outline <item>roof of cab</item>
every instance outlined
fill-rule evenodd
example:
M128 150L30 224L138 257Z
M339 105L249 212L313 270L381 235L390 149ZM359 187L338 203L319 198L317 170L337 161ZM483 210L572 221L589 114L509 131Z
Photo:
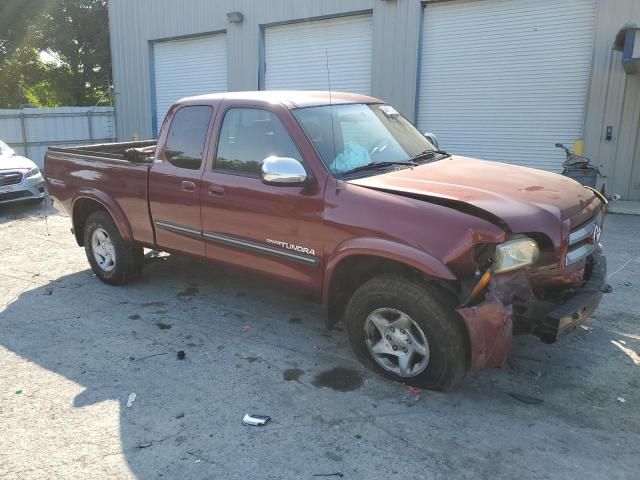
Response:
M334 105L358 103L385 103L378 99L370 96L357 94L340 92L316 91L245 91L243 92L229 92L203 95L184 98L175 103L184 104L192 104L214 102L218 102L224 100L243 100L254 103L263 104L281 104L290 109L327 105L333 104Z

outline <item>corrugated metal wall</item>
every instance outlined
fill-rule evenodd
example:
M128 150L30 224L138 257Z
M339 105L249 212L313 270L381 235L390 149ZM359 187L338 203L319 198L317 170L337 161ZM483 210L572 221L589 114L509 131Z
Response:
M201 33L226 31L228 44L228 89L233 91L258 89L261 36L261 26L303 19L369 11L373 11L373 58L372 93L391 102L404 114L413 119L414 115L421 4L419 0L382 1L378 0L164 0L109 0L109 8L118 130L120 138L129 138L135 131L143 137L152 137L150 60L151 41ZM227 21L226 12L241 11L246 16L242 24L231 24Z
M365 11L373 12L373 43L372 94L393 104L408 118L415 119L417 77L423 1L416 0L137 0L109 0L109 9L119 138L129 138L136 131L143 137L152 137L151 77L149 64L152 41L207 32L226 32L228 43L228 89L233 90L254 90L258 88L262 27L269 24ZM588 154L603 165L615 192L621 191L628 198L640 199L640 146L638 142L638 119L640 115L640 79L623 74L617 52L612 52L613 39L620 28L629 23L640 24L640 0L597 0L597 23L594 54L586 112L584 134ZM241 11L246 16L242 24L231 24L227 21L226 12ZM614 138L610 143L604 140L605 125L614 125Z
M115 136L114 110L110 107L61 107L48 109L29 108L18 110L0 109L0 139L9 145L20 155L28 157L36 163L39 167L43 167L44 154L49 146L69 146L90 143L101 143L113 141Z
M628 75L624 72L621 61L622 53L613 49L614 41L619 31L627 25L640 26L640 0L600 0L590 90L585 123L585 132L586 154L598 163L606 175L609 193L622 195L627 200L640 200L640 75ZM612 140L606 140L607 125L612 127Z

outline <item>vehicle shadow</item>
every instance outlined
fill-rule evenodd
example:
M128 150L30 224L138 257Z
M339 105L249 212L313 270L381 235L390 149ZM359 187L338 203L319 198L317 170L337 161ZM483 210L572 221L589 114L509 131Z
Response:
M45 199L40 201L31 200L29 201L0 204L0 224L6 223L20 219L31 217L45 216L46 215L50 216L58 214L58 210L55 208L50 200Z
M119 288L102 285L89 270L76 272L22 293L0 313L0 344L18 357L64 378L48 382L16 373L16 388L22 390L20 401L33 401L31 413L46 418L42 449L53 452L68 444L66 476L83 475L118 471L110 461L122 453L129 473L139 478L308 478L313 474L352 472L352 478L377 478L382 474L410 474L420 468L442 473L491 471L493 478L512 478L524 464L538 465L541 454L548 456L540 470L558 468L568 474L574 467L545 453L562 444L562 457L576 453L580 471L604 472L606 464L621 454L614 443L607 447L606 439L640 427L637 415L612 411L612 386L637 404L639 366L629 361L611 341L621 337L601 329L575 332L574 338L549 347L527 338L517 340L514 353L507 368L472 375L462 390L448 394L424 393L418 397L401 385L385 380L365 370L352 356L344 331L325 331L321 309L308 301L268 285L262 280L172 256L160 257L147 264L142 282ZM595 428L603 448L595 455L578 433L572 446L564 445L569 429ZM316 379L337 366L350 372L352 382L323 385ZM239 421L248 412L271 415L274 421L262 428L243 427ZM497 461L493 452L523 444L518 462ZM511 391L542 399L542 405L526 405L508 396ZM117 401L117 430L111 433L112 411L106 407ZM639 337L625 337L629 350L640 351ZM396 463L398 443L409 453L400 466ZM127 408L130 393L136 392L136 401ZM178 359L177 351L185 351L185 360ZM16 358L17 373L25 366Z

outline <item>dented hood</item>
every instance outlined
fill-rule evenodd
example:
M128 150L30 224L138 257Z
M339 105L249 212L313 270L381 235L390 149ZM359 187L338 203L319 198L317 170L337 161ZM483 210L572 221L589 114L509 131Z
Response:
M349 181L349 183L392 193L414 197L437 203L454 205L466 204L481 210L502 221L513 232L559 230L561 221L572 217L572 223L582 221L575 217L594 201L595 194L575 181L564 176L530 168L457 156L453 156L446 159L413 167Z

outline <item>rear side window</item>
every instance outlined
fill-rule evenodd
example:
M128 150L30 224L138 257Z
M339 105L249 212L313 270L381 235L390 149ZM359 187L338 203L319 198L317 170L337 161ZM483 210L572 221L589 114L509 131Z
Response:
M202 164L204 147L208 130L212 115L213 109L211 106L187 106L179 109L174 116L169 129L165 146L165 155L168 161L176 167L193 170L198 170Z
M220 137L215 165L215 169L250 176L259 176L264 159L270 156L288 157L302 161L301 155L283 124L275 114L265 110L253 108L232 108L227 111L221 128Z

